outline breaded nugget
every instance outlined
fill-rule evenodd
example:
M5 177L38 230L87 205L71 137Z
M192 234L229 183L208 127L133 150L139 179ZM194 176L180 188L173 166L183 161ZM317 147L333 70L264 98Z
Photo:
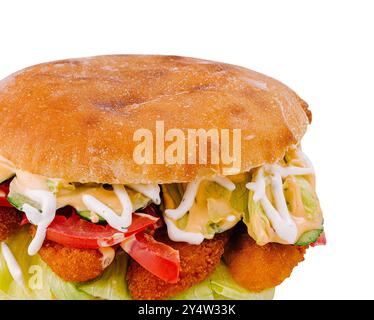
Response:
M210 240L205 240L201 245L195 245L179 242L174 242L168 239L167 236L158 237L157 240L167 244L180 252L180 262L181 268L179 281L175 284L171 284L164 281L155 276L143 268L136 261L131 261L127 274L128 287L133 298L142 300L155 299L159 300L172 297L196 284L201 282L207 278L215 269L219 262L224 251L224 247L228 238L228 234L221 234Z
M20 225L22 218L22 214L14 208L8 207L0 207L0 241L3 241L16 232L20 229Z
M225 251L224 258L227 265L233 277L238 284L251 291L259 292L265 289L275 287L284 281L291 273L294 267L300 262L304 260L305 247L272 243L261 246L257 245L253 239L248 234L244 233L231 240Z
M66 281L75 282L83 282L91 280L101 275L104 269L103 256L99 250L91 249L79 249L67 247L64 246L51 241L45 241L42 247L38 253L51 269L55 273L61 278Z

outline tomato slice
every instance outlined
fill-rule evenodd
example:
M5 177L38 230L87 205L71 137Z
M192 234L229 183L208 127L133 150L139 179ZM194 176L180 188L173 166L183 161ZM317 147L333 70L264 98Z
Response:
M142 209L141 208L141 212L152 216L157 217L159 218L161 215L159 211L159 209L156 205L152 204L151 204L146 207ZM160 218L155 226L156 230L158 228L161 228L164 224L163 220L161 219Z
M4 197L0 197L0 207L15 207L9 203L6 197L6 196Z
M10 180L8 180L6 181L1 184L0 185L0 190L4 192L7 196L8 195L9 191Z
M322 232L322 233L319 237L315 242L310 244L313 247L322 245L326 245L327 242L326 237L324 232Z
M145 269L166 282L171 283L175 283L179 280L180 262L179 252L166 244L156 241L153 237L143 232L142 233L138 233L129 239L122 242L121 246L125 252L126 252Z
M10 204L7 199L7 196L9 192L9 187L10 181L8 180L0 185L0 190L5 194L4 196L0 196L0 206L5 207L12 207L14 206Z
M46 237L47 239L66 246L84 249L95 249L102 247L112 246L121 242L128 237L138 232L144 231L146 228L151 227L158 221L158 218L146 215L133 214L133 220L131 225L125 233L119 231L109 226L110 225L104 226L92 223L80 218L77 214L74 213L68 218L62 215L57 215L48 228Z

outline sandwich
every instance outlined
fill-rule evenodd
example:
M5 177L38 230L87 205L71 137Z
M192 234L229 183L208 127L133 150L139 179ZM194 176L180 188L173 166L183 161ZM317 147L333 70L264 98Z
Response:
M11 75L0 82L0 110L2 118L0 129L0 299L63 299L154 300L169 299L272 299L275 287L283 282L303 258L308 248L325 243L322 213L315 189L315 174L312 164L301 148L301 140L311 120L311 113L307 104L291 89L274 79L242 67L216 62L176 56L134 55L112 55L55 61L30 67Z

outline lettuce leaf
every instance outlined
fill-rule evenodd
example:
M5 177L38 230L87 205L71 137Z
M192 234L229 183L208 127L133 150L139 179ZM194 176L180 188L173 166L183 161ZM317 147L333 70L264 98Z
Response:
M273 299L275 290L274 288L268 289L258 293L249 291L243 288L236 283L231 276L225 264L222 261L213 274L206 280L201 283L194 286L173 298L175 300L224 300L228 299L235 300L269 300Z
M13 279L9 271L5 260L1 252L0 257L0 297L7 299L15 299L19 300L24 299L51 300L49 299L82 300L92 299L92 296L80 290L72 283L66 282L59 278L41 259L39 255L31 256L27 255L27 248L31 240L26 226L21 231L7 241L6 242L18 263L23 273L24 286L17 284Z
M131 299L125 278L127 269L128 257L125 253L120 253L116 258L112 265L97 279L87 283L79 284L64 281L54 274L52 270L41 260L40 256L36 255L31 257L27 253L27 248L30 241L30 237L26 226L22 231L7 241L9 247L23 272L24 287L15 282L9 272L5 259L0 250L0 299L4 299L8 300L15 299L31 299L48 300L52 299L67 300L105 299L118 300L126 300ZM258 299L272 299L274 294L274 288L258 293L251 292L239 286L232 278L225 265L222 261L221 263L212 275L205 281L194 286L172 299L194 300L235 299L251 300Z
M195 285L183 292L172 298L172 300L214 300L215 298L214 293L213 291L209 280L205 280L199 284Z
M306 224L308 227L307 231L318 229L318 230L322 230L323 221L322 214L317 196L313 186L304 176L294 176L290 175L285 178L283 182L283 190L289 212L291 216L298 220L300 230ZM277 236L259 200L256 203L253 199L254 195L254 191L249 191L248 202L248 212L243 214L243 220L247 227L249 235L255 240L258 245L264 245L270 242L277 242ZM270 196L270 202L272 200Z
M93 281L80 285L78 288L88 294L101 299L114 300L132 300L128 290L126 280L126 276L128 260L128 257L123 251L116 256L115 260L104 272L99 278Z
M180 219L174 222L178 228L190 232L203 233L205 238L209 239L213 238L215 234L223 232L235 226L241 219L243 215L247 212L248 192L245 186L248 181L249 174L242 174L236 176L230 177L236 186L235 191L230 191L216 183L212 181L206 180L202 181L201 183L193 205L189 211ZM182 184L167 184L162 186L164 203L165 209L169 209L176 208L181 201L184 192Z
M255 240L258 245L263 245L271 241L271 240L274 235L274 231L268 218L261 206L260 202L256 202L253 200L254 192L249 190L248 205L248 211L244 214L243 218L243 222L247 225L248 234Z
M274 288L268 289L258 293L256 292L252 292L239 286L233 279L226 266L222 261L211 277L211 286L214 293L216 299L220 299L245 300L269 300L273 299L275 290Z

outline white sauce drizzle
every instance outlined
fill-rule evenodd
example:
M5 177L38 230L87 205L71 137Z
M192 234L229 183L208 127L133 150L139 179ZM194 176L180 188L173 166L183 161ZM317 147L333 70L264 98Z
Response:
M157 217L144 213L138 212L134 212L134 214L140 217L142 217L147 218L156 222L158 219Z
M276 175L280 175L281 177L285 177L291 175L305 175L314 174L314 169L312 168L297 167L293 166L287 167L283 167L279 165L272 165L270 166L268 165L264 167L269 171Z
M86 194L81 197L83 202L89 210L94 212L106 220L110 226L120 231L125 232L132 222L132 217L133 207L130 199L123 185L113 185L113 189L121 204L123 209L120 215L116 214L113 210L93 196Z
M259 169L253 181L246 184L246 188L254 192L253 199L257 203L259 200L274 229L280 238L291 244L295 243L298 231L296 223L292 218L289 212L283 190L283 185L282 178L291 175L305 175L314 174L314 170L312 166L307 168L291 166L285 167L276 164L274 165L265 165ZM267 197L266 194L266 178L264 175L264 170L272 175L269 177L276 209Z
M46 236L46 232L48 227L55 217L56 211L56 199L55 195L51 192L43 190L34 190L26 189L24 193L30 199L41 204L41 213L39 210L28 204L24 204L22 207L22 211L24 211L29 221L33 224L37 226L36 233L30 244L28 248L28 254L32 256L38 252L42 246Z
M186 232L178 228L173 221L165 217L165 222L167 226L167 230L169 238L174 241L177 242L186 242L190 244L196 245L201 244L204 240L204 235L201 233Z
M25 287L24 282L22 271L19 265L11 251L7 244L4 242L2 243L1 244L1 250L9 271L11 275L17 284L24 288Z
M169 209L165 210L165 214L172 219L177 220L183 217L192 207L199 188L200 184L203 180L207 180L215 182L230 191L233 191L235 188L235 184L231 180L226 177L217 175L211 178L207 177L198 178L191 182L187 184L187 186L181 202L177 208L173 209Z
M236 187L234 183L228 178L224 176L221 176L217 175L213 177L207 180L209 180L215 182L230 191L236 190L235 189Z
M144 195L149 198L157 205L161 204L160 189L159 185L157 184L128 184L127 186L132 189Z
M313 165L308 156L304 153L303 153L301 149L299 148L296 153L300 159L304 160L305 164L314 171L314 169Z

